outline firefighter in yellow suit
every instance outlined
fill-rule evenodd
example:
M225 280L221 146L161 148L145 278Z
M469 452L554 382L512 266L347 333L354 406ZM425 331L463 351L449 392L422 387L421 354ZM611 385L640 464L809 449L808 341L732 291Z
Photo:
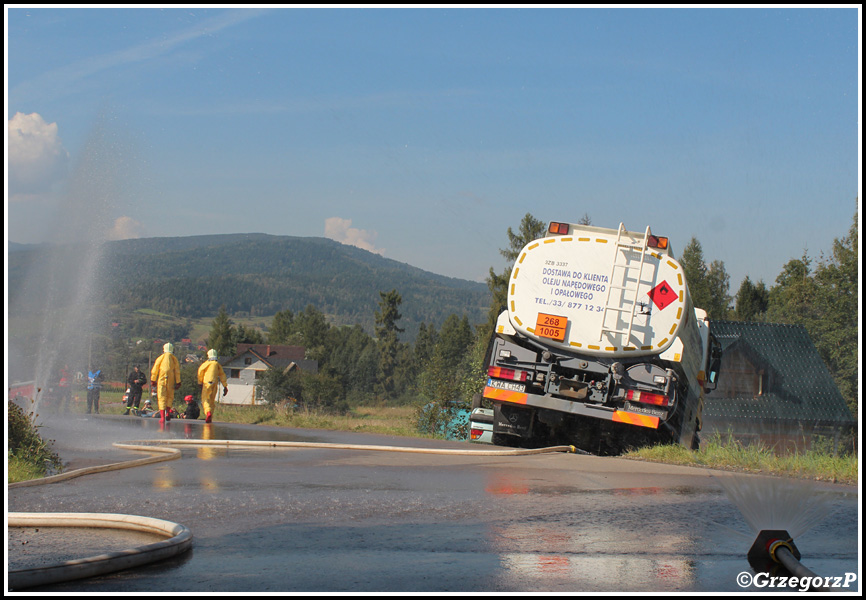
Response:
M173 355L173 346L170 342L163 346L164 353L157 358L152 368L151 375L151 385L157 385L157 396L161 423L170 420L170 410L173 404L174 392L180 388L181 382L179 360Z
M207 354L208 358L199 368L197 374L198 381L202 386L202 402L206 424L211 422L219 383L222 383L224 397L227 393L227 381L225 373L217 358L217 353L215 349L210 349Z

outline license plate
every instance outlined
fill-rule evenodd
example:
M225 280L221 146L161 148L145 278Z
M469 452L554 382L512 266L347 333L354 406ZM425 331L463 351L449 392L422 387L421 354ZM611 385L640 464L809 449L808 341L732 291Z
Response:
M486 386L510 391L523 392L525 391L525 384L521 383L500 380L489 378Z
M565 333L568 320L566 317L551 315L539 312L535 329L535 334L540 337L544 337L562 342L565 338Z

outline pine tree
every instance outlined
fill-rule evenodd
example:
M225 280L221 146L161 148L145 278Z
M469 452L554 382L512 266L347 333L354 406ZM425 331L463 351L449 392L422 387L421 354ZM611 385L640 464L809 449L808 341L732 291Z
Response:
M521 251L528 243L545 235L547 227L546 223L535 218L528 212L523 218L520 224L518 233L515 234L509 226L507 233L509 244L505 249L500 249L500 253L508 262L510 268L518 257Z
M509 227L507 231L508 246L500 250L500 254L507 260L507 267L498 275L491 266L487 280L487 284L491 292L491 302L488 317L488 321L484 330L484 335L489 337L494 330L496 321L500 313L506 308L507 294L507 285L513 265L522 250L528 243L545 235L547 227L546 223L535 218L528 212L522 220L517 234Z
M233 342L232 327L232 323L227 314L225 305L222 305L217 316L214 320L208 338L208 347L216 350L219 356L233 356L235 349Z
M693 236L681 255L680 263L683 267L688 287L694 306L705 310L710 318L718 320L726 319L728 315L730 298L729 293L729 277L722 261L715 260L708 266L705 262L701 243Z
M733 318L740 321L764 321L769 303L769 292L762 280L757 284L753 284L748 276L743 281L737 293L735 309L733 312Z
M291 310L284 310L275 314L268 332L268 341L272 344L285 345L289 344L294 332L294 316Z
M431 359L434 351L438 335L433 324L428 327L425 323L421 323L414 347L414 360L416 368L419 372L424 370Z
M398 334L404 331L396 325L401 317L397 307L402 303L402 299L395 289L389 292L380 292L379 310L375 315L376 326L375 330L379 351L379 376L378 389L379 393L386 397L390 397L395 390L394 374L399 343Z

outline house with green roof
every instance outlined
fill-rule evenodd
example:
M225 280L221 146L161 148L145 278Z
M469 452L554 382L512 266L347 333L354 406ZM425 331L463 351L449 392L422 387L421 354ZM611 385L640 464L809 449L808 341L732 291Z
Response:
M723 354L717 387L705 397L701 438L705 441L715 434L730 435L746 444L757 440L779 451L809 448L818 439L829 440L835 449L855 427L855 421L828 370L803 326L795 325L724 321L712 321L711 330L722 347Z

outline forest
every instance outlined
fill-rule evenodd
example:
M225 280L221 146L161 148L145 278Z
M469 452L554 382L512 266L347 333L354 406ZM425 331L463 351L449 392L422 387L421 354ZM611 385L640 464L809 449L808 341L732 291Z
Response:
M360 404L417 403L431 405L445 412L451 406L468 404L484 383L483 363L495 320L504 307L506 283L514 261L526 243L544 235L546 224L527 213L516 230L508 229L501 268L491 267L486 286L437 276L329 240L259 236L209 236L164 240L130 240L108 256L104 268L107 279L125 282L106 288L105 296L113 326L106 328L100 352L129 354L130 341L141 336L178 340L189 336L189 318L215 315L206 343L222 356L231 356L238 342L301 345L320 366L316 374L271 370L261 382L265 399L276 404L291 399L308 408L338 412ZM828 256L791 258L772 284L745 278L734 293L723 262L705 257L699 239L692 237L679 256L695 305L706 309L711 319L804 325L854 416L858 418L858 216L856 212L847 233L837 238ZM233 318L259 315L269 324L266 331L236 323ZM10 272L17 273L33 258L23 254L10 263ZM219 264L218 274L200 275L212 264ZM581 222L591 224L586 214Z

